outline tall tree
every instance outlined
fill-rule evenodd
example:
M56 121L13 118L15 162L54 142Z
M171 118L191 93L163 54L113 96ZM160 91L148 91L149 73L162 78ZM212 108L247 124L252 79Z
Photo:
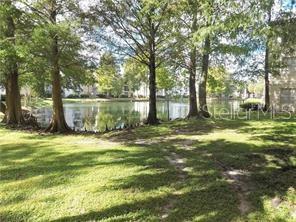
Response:
M52 89L53 111L52 119L47 131L54 132L66 132L71 130L68 126L65 119L62 98L62 74L67 76L67 72L73 74L73 70L83 71L82 62L80 52L82 50L81 46L81 42L79 34L81 9L79 0L32 0L30 3L23 1L24 6L32 13L32 17L35 21L35 25L33 37L34 44L40 45L37 55L46 59L51 81Z
M264 108L265 110L269 110L271 105L270 102L270 59L269 61L270 55L270 50L271 30L271 29L272 9L274 5L274 0L269 0L265 1L262 1L261 4L260 10L262 10L263 14L263 23L266 29L266 31L265 36L263 36L265 44L264 66L264 74L265 88L264 86L265 94L265 104Z
M167 48L166 48L164 43L167 39L169 35L167 22L171 14L170 12L171 8L168 0L152 0L148 1L140 0L101 0L93 10L94 14L99 16L103 30L105 27L105 32L101 30L99 32L101 39L106 40L111 48L115 48L117 52L122 53L126 56L130 56L139 62L146 65L149 70L149 89L150 93L149 98L149 110L147 119L147 123L152 125L158 123L156 108L156 69L162 62Z
M141 86L146 85L148 81L147 76L148 78L148 73L147 66L142 64L138 62L132 58L128 58L127 61L126 59L123 66L124 70L123 76L124 80L124 83L128 86L129 92L129 97L131 96L132 92L134 92L140 89Z
M221 61L219 57L229 54L238 54L245 51L233 44L233 40L239 37L241 32L246 31L246 26L249 22L251 16L247 14L251 11L252 3L233 0L220 0L216 1L208 0L201 0L199 3L199 28L195 34L195 40L200 46L200 53L202 54L201 65L201 69L199 83L199 106L200 116L207 118L210 117L207 104L207 84L210 64L218 61L218 63L225 62L225 58Z
M198 58L199 54L198 49L198 45L194 40L194 35L198 30L200 26L199 17L199 2L195 0L185 0L183 1L179 1L177 5L178 7L178 16L175 16L175 21L176 27L174 35L175 41L177 42L173 50L171 50L173 61L179 68L187 70L189 76L188 80L189 84L189 111L187 117L192 118L198 117L197 95L196 84L198 63L200 59Z
M201 76L199 84L199 99L200 113L202 117L210 118L210 114L208 110L207 101L207 82L208 78L210 53L211 41L209 36L206 36L205 40L204 41L204 46L202 59L202 63Z
M20 12L15 5L12 0L3 0L0 4L0 39L1 43L0 48L0 73L5 75L4 82L6 93L6 110L4 120L6 124L15 125L24 124L24 119L22 113L19 80L19 71L20 53L19 49L21 48L19 44L20 43L17 34L18 23L20 18Z
M289 44L285 44L285 39L282 43L278 41L279 38L286 39L284 38L291 35L286 33L290 33L289 24L295 25L295 21L293 24L293 16L295 19L295 11L293 14L293 10L289 11L288 3L293 8L295 2L288 0L289 1L273 0L264 0L257 4L253 13L253 14L256 19L256 22L253 27L254 37L256 41L261 43L260 48L264 49L262 58L263 62L264 87L264 97L265 103L264 108L267 112L271 110L270 90L270 76L280 75L280 69L286 66L284 59L282 55L287 48ZM257 48L254 53L258 53L258 48Z
M113 95L118 97L121 95L123 88L123 80L119 72L120 71L118 66L116 63L114 56L110 52L106 52L106 53L102 55L98 69L96 73L100 92L107 93L108 96Z

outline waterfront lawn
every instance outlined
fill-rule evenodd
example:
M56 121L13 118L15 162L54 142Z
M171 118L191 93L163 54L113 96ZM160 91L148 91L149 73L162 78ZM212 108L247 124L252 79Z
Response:
M109 133L101 136L81 135L43 135L21 131L13 131L0 126L0 201L0 221L143 221L234 221L296 221L296 174L295 170L296 154L296 122L291 120L281 121L266 120L256 121L209 121L177 121L163 124L156 127L141 127L134 130Z

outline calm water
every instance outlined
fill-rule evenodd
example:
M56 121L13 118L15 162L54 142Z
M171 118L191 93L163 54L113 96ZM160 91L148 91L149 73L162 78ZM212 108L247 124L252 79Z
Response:
M65 117L68 124L71 128L78 130L99 131L103 131L107 128L116 128L123 127L124 124L133 124L141 122L147 118L148 110L148 102L97 102L95 103L83 103L79 104L75 103L65 103L64 105ZM169 107L169 115L170 119L185 118L188 112L188 104L185 100L184 102L170 102ZM51 107L45 107L34 111L34 115L36 115L41 126L45 127L49 124L52 113ZM239 101L225 101L221 102L215 101L211 101L209 104L210 110L221 110L221 108L234 109L238 109L239 105ZM157 102L158 118L164 120L168 120L168 109L167 102Z

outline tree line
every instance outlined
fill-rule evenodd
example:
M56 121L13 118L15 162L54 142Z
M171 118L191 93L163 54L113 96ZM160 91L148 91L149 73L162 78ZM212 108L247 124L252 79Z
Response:
M254 78L264 75L265 89L265 110L270 108L269 83L270 75L276 75L284 65L283 55L294 54L295 39L292 34L295 30L295 1L265 0L260 1L212 0L97 0L93 1L69 0L2 0L0 4L0 64L1 84L6 88L6 106L4 122L9 125L22 125L27 124L22 114L20 86L24 85L43 91L46 85L50 85L52 90L53 112L51 123L47 130L51 132L66 132L71 130L65 121L62 98L62 89L92 83L94 79L93 72L97 73L99 82L106 86L119 84L114 77L117 68L108 54L101 57L101 62L97 63L94 55L100 54L99 47L104 51L111 51L120 59L124 59L128 82L147 81L149 86L149 110L146 123L153 125L158 123L156 103L157 86L163 83L169 85L179 80L170 76L180 72L187 79L189 91L189 109L188 118L210 117L207 105L208 84L217 84L208 73L222 73L227 63L236 64L238 80L250 75ZM148 71L148 78L142 75L142 70ZM262 54L261 58L255 56ZM198 91L196 88L198 79ZM222 87L226 87L223 82Z

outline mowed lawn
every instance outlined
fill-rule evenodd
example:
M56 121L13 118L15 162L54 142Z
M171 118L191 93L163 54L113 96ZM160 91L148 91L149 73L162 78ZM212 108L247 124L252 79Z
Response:
M153 127L145 127L97 136L91 135L43 135L21 131L11 131L0 125L0 193L0 221L109 221L263 221L296 221L296 121L281 121L270 120L254 121L225 121L201 120L199 121L176 121Z

